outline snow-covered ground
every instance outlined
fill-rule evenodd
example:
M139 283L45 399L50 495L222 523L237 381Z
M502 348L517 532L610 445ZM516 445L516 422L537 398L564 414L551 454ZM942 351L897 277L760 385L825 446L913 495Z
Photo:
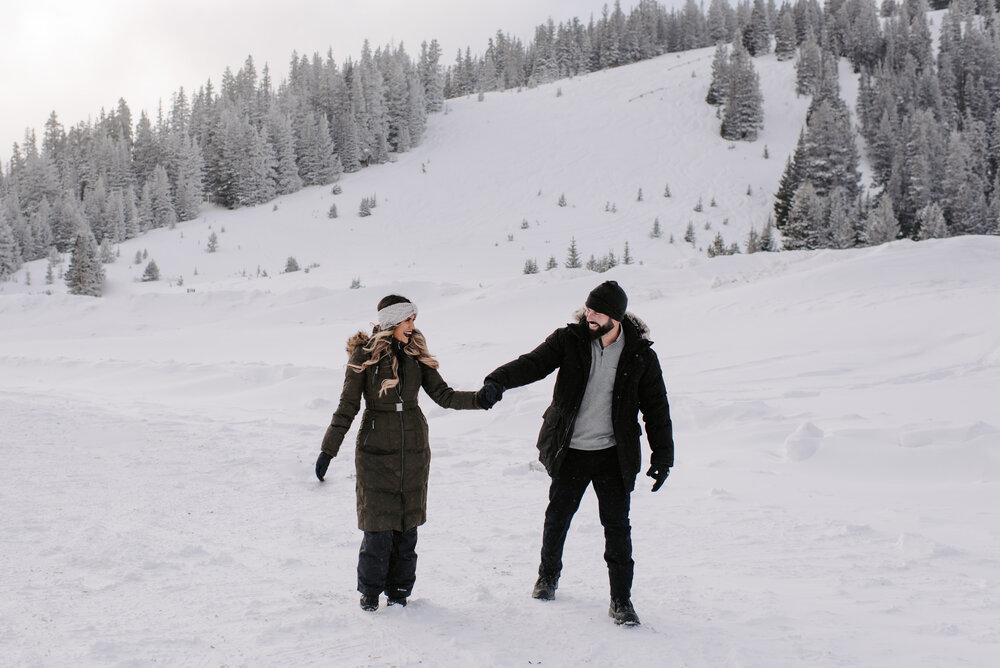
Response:
M203 217L123 244L102 299L68 297L60 282L44 285L45 262L32 263L0 289L0 458L7 470L0 488L0 640L4 665L687 666L987 666L1000 654L1000 430L996 401L1000 377L1000 237L968 237L854 250L745 255L708 260L702 250L719 230L730 244L765 223L775 185L796 142L808 100L793 97L793 64L759 58L767 127L756 144L730 144L717 138L715 111L703 103L712 49L676 55L525 91L448 102L448 113L432 117L425 143L396 162L344 177L340 196L317 187L252 210L207 210ZM419 324L453 387L476 390L486 372L528 350L567 320L593 286L610 277L627 288L631 310L648 322L665 372L674 420L678 462L664 489L653 495L643 476L632 499L639 629L616 628L607 617L607 578L595 499L588 494L571 530L557 601L531 600L548 479L535 460L534 441L552 381L512 391L489 413L444 411L423 397L433 451L428 523L420 529L418 581L410 606L362 613L354 586L357 551L351 435L323 485L312 476L320 439L340 394L347 336L372 322L377 299L396 291L419 303ZM601 274L563 268L521 275L525 259L563 261L572 237L584 258L629 246L636 263ZM145 249L165 276L157 283L137 283L146 262L132 262ZM361 198L375 194L379 205L370 219L355 216ZM689 220L699 233L695 249L680 240ZM292 255L310 272L279 273ZM217 254L203 251L211 230L221 239ZM665 236L647 236L658 216Z

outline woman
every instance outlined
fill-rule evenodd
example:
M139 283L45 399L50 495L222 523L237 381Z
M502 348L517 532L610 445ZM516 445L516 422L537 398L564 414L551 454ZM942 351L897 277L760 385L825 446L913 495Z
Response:
M368 611L378 610L380 593L386 592L389 605L405 605L415 583L417 527L426 521L426 503L430 456L427 421L416 403L420 387L441 407L457 409L479 409L496 401L479 404L476 392L457 392L447 385L438 372L439 362L428 352L424 336L414 326L418 308L403 296L389 295L378 303L378 323L371 336L359 331L347 342L349 361L340 402L325 435L315 472L322 482L332 458L336 456L364 397L365 407L355 449L358 526L364 533L358 561L358 586L361 609Z

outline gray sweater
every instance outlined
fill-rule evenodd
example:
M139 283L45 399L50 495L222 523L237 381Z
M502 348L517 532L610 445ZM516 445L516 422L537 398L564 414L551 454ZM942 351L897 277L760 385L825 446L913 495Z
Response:
M612 423L612 395L618 364L624 345L624 334L620 331L617 339L605 349L598 338L591 343L591 365L587 383L581 405L578 412L570 445L570 449L587 450L601 450L616 446Z

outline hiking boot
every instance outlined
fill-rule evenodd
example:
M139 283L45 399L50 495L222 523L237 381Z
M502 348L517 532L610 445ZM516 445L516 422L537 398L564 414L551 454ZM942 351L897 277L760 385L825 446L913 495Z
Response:
M388 597L387 604L389 606L397 606L406 607L407 603L407 597Z
M630 600L628 599L612 598L611 601L608 614L613 618L615 624L620 625L632 626L639 625L640 621Z
M372 595L362 594L360 598L360 606L362 610L370 612L378 610L379 604L379 595Z
M553 600L555 597L555 592L558 587L559 576L552 576L540 575L537 580L533 588L532 597L539 600Z

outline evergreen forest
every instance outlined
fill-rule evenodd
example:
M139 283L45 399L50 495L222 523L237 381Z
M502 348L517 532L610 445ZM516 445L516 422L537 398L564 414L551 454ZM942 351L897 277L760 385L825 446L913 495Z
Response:
M217 85L209 80L196 91L177 90L167 107L135 115L124 99L92 120L65 126L54 111L39 132L29 130L0 170L0 281L18 269L23 262L78 251L72 276L80 294L100 294L90 273L101 273L96 256L109 257L112 244L197 216L204 201L233 208L260 204L308 186L334 183L340 175L389 161L420 143L429 113L442 112L449 98L533 86L680 51L716 46L716 55L706 103L720 106L720 141L754 141L764 122L752 59L772 53L780 60L794 60L796 87L787 94L812 96L806 123L775 192L774 221L785 249L844 248L888 241L1000 232L1000 39L996 0L952 1L798 0L777 5L775 0L711 0L706 9L690 0L680 9L668 9L653 0L641 0L626 12L617 1L595 17L540 24L528 43L499 30L477 55L468 47L446 65L437 41L424 42L414 57L402 45L374 48L365 40L359 58L336 63L331 54L292 55L286 72L277 82L267 65L260 72L250 56L235 73L227 68ZM837 68L850 67L861 81L854 119L840 93ZM927 12L940 9L939 39L936 48ZM863 154L871 168L871 181L863 184L859 164ZM748 251L777 248L750 240Z

